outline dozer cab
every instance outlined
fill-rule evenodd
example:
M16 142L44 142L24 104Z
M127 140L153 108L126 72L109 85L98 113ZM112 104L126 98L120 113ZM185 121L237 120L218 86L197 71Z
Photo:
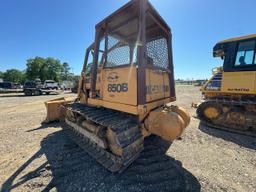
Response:
M256 34L224 40L216 44L213 50L213 57L221 57L224 61L223 67L216 68L213 72L213 77L201 88L205 101L198 106L197 112L199 119L211 127L217 128L248 135L256 136Z
M78 98L73 102L63 105L61 100L55 101L55 107L59 107L61 123L63 128L67 130L79 145L83 148L102 165L112 172L120 172L130 165L139 155L143 148L144 138L151 134L155 134L169 141L172 141L181 136L185 128L189 125L190 118L187 112L182 108L167 104L176 100L175 92L171 41L172 41L170 28L153 7L147 0L133 0L96 25L95 41L86 51L85 60L80 79L78 91ZM49 117L57 118L48 110ZM45 104L51 105L54 101L51 101ZM48 118L49 121L54 119Z

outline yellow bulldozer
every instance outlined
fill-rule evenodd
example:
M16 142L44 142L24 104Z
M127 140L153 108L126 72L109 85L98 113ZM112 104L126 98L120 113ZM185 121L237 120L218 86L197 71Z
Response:
M144 138L152 134L159 136L168 141L173 141L181 136L184 130L188 125L190 121L190 117L186 110L180 107L170 105L170 102L176 101L172 51L172 40L171 31L169 27L159 14L147 0L132 0L96 25L95 40L93 44L87 48L83 67L79 83L77 100L72 101L64 98L46 102L48 114L47 119L48 122L60 119L61 124L76 142L101 164L111 172L121 172L131 164L139 155L143 148Z
M211 127L253 136L256 136L256 34L230 39L222 41L216 44L213 50L213 57L221 57L224 61L223 67L220 67L213 70L213 75L211 79L205 83L201 89L205 100L197 107L197 114L201 121Z

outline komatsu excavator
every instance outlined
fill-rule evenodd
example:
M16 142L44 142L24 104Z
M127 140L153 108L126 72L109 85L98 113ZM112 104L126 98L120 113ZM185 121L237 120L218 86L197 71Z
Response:
M172 38L170 29L164 20L147 0L132 0L102 21L96 25L95 42L86 50L85 60L80 79L77 99L72 102L66 98L45 102L48 110L47 122L60 119L62 125L76 142L101 164L111 172L121 172L131 164L139 155L143 149L144 138L152 134L157 135L168 141L172 141L180 137L184 130L189 125L190 117L185 109L168 104L176 100L174 81L173 63L172 56Z
M203 94L205 101L198 106L197 111L198 117L205 123L211 127L217 128L252 136L256 136L256 34L235 38L225 40L216 44L213 50L213 57L221 57L224 61L223 67L216 68L213 72L213 76L209 81L205 83L201 90Z

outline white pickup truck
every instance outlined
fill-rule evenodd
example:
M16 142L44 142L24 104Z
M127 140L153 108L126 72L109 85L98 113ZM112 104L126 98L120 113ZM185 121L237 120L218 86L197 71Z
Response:
M52 80L45 80L43 86L45 89L53 89L58 90L59 86L57 85L59 84Z

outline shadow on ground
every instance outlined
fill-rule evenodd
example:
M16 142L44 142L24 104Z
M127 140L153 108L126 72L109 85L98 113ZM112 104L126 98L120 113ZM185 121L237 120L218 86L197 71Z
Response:
M48 123L41 123L41 125L37 128L31 129L26 131L26 132L30 132L37 131L43 129L45 129L49 127L53 128L57 128L58 127L59 129L60 125L58 121L54 122L53 122L49 124L50 123L46 124Z
M35 154L25 163L11 176L5 182L2 187L2 191L9 191L16 188L21 187L21 185L29 186L30 191L38 190L41 191L48 191L54 188L58 191L107 191L105 192L114 191L181 191L200 191L201 187L197 179L192 174L182 167L182 163L164 154L170 146L169 143L163 141L157 137L152 137L145 140L145 149L137 160L124 172L120 174L113 174L109 172L97 163L94 159L89 156L70 139L66 135L64 131L59 131L47 136L41 143L41 149ZM23 176L20 174L36 159L42 155L46 155L47 162L41 164L39 167ZM48 180L52 180L46 186L35 182L42 178L47 177L48 174Z
M218 138L221 138L227 141L235 143L243 147L251 149L256 150L256 142L255 138L251 137L252 136L241 135L237 133L227 132L229 131L221 130L217 129L206 126L205 124L200 122L199 127L200 130L208 134Z
M2 94L1 93L0 98L4 98L17 97L38 97L51 96L55 96L60 94L58 93L50 93L49 95L45 94L40 95L36 96L32 95L34 96L27 96L21 93L17 94Z
M23 94L19 93L16 94L2 94L1 93L0 98L2 98L9 97L7 98L12 97L28 97Z

